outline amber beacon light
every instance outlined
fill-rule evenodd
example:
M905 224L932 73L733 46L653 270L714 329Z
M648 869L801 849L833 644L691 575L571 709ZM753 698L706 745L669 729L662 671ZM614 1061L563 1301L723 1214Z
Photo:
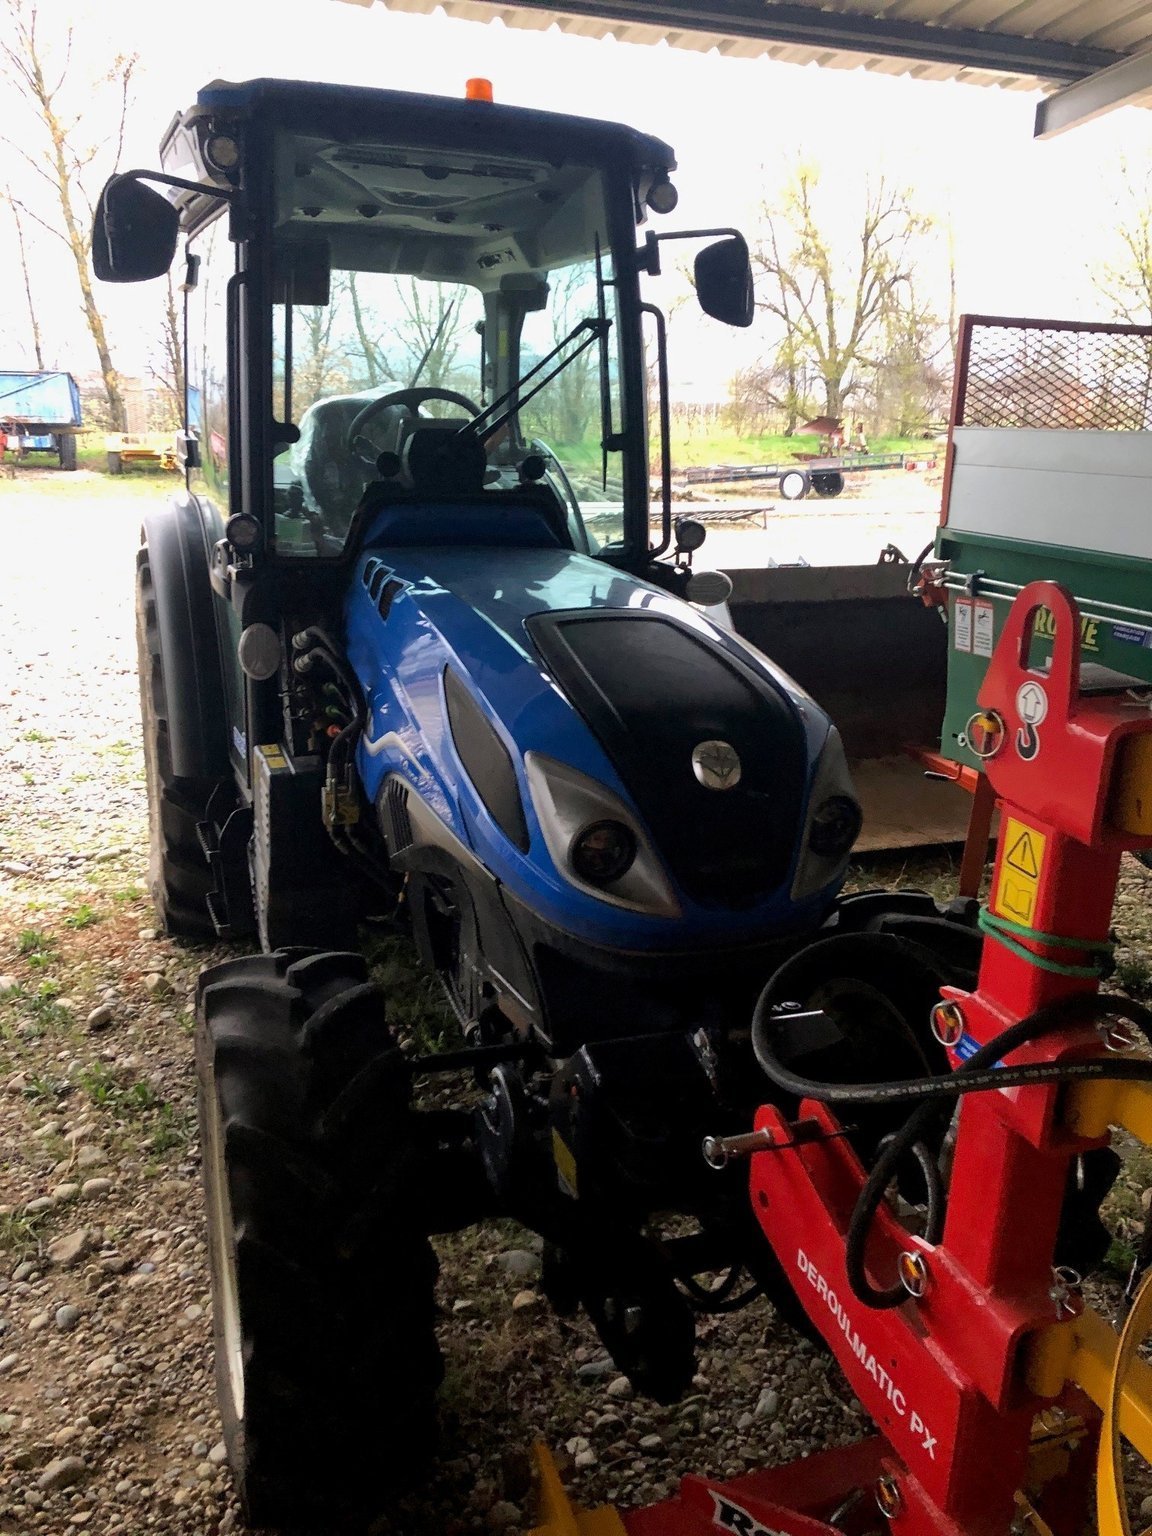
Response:
M493 99L493 89L491 81L485 78L475 77L467 80L465 87L465 98L470 101L479 101L491 103Z

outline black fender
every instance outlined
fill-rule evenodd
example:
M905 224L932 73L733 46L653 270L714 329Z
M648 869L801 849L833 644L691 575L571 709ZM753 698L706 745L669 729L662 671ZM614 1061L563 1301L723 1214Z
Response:
M209 558L214 541L206 524L205 511L197 499L186 492L174 496L166 508L144 514L140 541L147 546L156 610L168 711L169 748L173 775L178 778L218 779L232 776L228 745L227 711L220 646L209 576Z

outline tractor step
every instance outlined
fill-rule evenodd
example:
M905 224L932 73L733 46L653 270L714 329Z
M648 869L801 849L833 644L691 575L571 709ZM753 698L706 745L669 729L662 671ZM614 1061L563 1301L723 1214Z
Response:
M207 899L209 914L218 937L227 940L240 938L254 933L256 927L248 862L248 852L253 824L252 809L245 806L235 808L232 786L219 786L208 802L206 820L197 824L197 836L204 856L211 868L215 884Z

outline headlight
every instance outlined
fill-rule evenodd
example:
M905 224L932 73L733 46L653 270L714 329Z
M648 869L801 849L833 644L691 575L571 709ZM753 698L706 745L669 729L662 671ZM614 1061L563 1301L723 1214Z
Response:
M816 807L811 819L807 846L816 854L826 858L840 858L850 850L860 832L862 817L859 805L846 795L832 795L820 802Z
M822 751L809 798L809 810L802 837L800 853L791 893L794 902L814 895L837 880L843 873L850 850L860 831L862 815L853 790L841 739L835 728L831 728Z
M636 837L629 827L620 822L602 819L586 827L573 839L570 851L572 867L580 878L596 885L605 886L621 878L634 862L637 849Z
M599 899L621 907L660 916L679 916L680 907L665 870L652 848L646 832L628 806L616 794L584 773L539 752L525 754L525 766L533 803L546 845L557 872L570 884Z

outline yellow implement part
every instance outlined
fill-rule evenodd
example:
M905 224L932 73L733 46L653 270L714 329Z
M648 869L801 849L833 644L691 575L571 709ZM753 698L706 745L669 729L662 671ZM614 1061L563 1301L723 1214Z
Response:
M551 1454L547 1447L539 1443L533 1447L536 1462L539 1524L530 1532L530 1536L626 1536L625 1528L615 1510L606 1505L587 1512L573 1506L568 1498Z
M1097 1517L1100 1536L1133 1536L1126 1508L1121 1457L1121 1432L1135 1443L1145 1459L1149 1459L1148 1445L1136 1441L1132 1433L1134 1395L1139 1395L1140 1427L1147 1429L1149 1421L1149 1402L1147 1391L1152 1372L1136 1353L1152 1326L1152 1274L1148 1274L1140 1285L1116 1347L1109 1389L1102 1404L1104 1415L1100 1434L1097 1479Z
M1145 1145L1152 1146L1152 1089L1146 1083L1095 1081L1076 1085L1070 1088L1064 1118L1067 1125L1075 1134L1091 1138L1106 1134L1110 1126L1123 1127Z

